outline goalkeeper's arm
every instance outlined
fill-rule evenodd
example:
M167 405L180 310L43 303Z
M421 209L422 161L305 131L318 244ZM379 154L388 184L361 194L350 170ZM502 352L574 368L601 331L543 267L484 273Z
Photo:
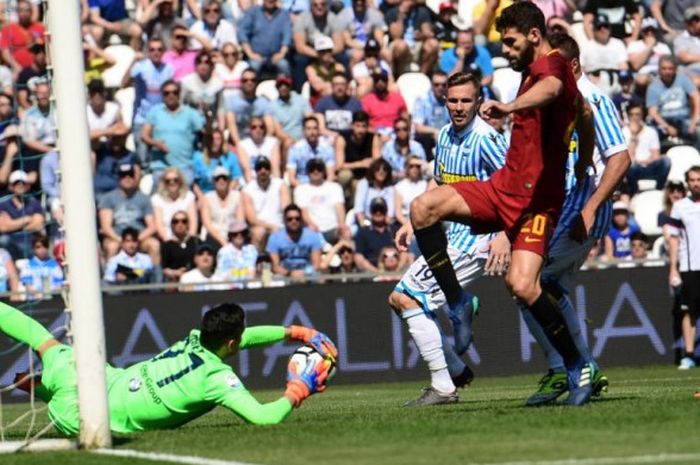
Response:
M297 341L312 345L315 349L323 355L337 358L337 350L331 340L324 334L314 329L296 325L292 325L287 327L279 326L255 326L246 328L241 337L240 349L243 350L263 346L271 345L286 340Z

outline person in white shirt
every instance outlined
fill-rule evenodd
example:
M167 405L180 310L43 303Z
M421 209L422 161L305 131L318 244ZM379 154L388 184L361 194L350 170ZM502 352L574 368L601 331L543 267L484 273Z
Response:
M671 167L670 159L660 154L660 143L657 131L644 123L645 109L641 103L630 102L627 108L628 124L623 127L623 134L627 142L629 153L632 159L632 163L626 175L629 195L633 196L638 190L638 181L642 179L656 180L656 189L662 190Z
M182 102L200 111L210 120L216 121L217 113L222 110L223 100L222 99L223 83L217 76L213 74L214 69L214 65L212 57L210 53L206 51L200 51L195 58L195 71L185 76L182 80L181 86L182 86L181 96Z
M184 291L207 291L221 289L221 285L213 285L212 282L219 282L224 280L214 273L214 258L215 254L214 249L209 243L201 243L197 249L194 258L194 262L195 268L184 273L180 278L179 282L182 286L179 288Z
M173 215L179 211L183 211L187 212L189 223L189 235L196 236L199 229L195 195L188 188L181 171L177 168L173 167L169 167L163 173L158 182L158 186L156 192L151 198L151 203L154 213L155 225L158 238L162 241L166 241L172 238L171 221Z
M121 113L121 109L118 103L106 100L106 90L103 81L98 79L93 79L88 85L88 92L89 98L87 108L87 117L90 139L93 150L97 150L103 145L107 143L108 137L124 135L129 132L129 127L123 123Z
M614 72L628 68L628 58L626 46L622 40L611 37L611 26L606 15L601 14L596 17L593 22L594 29L593 40L583 43L581 47L581 64L584 71L592 82L602 89L609 93L617 88L617 79Z
M417 156L412 155L407 158L405 167L406 177L395 185L395 191L396 199L395 203L396 209L396 218L399 223L404 224L409 220L410 203L421 194L426 191L428 183L423 176L424 160Z
M128 227L123 230L121 237L121 242L120 251L106 262L103 280L109 284L139 284L151 282L155 279L154 274L154 266L150 256L144 253L138 252L139 243L138 238L139 233L136 229Z
M226 43L230 43L237 44L236 27L230 22L222 17L222 6L220 0L209 0L202 10L201 19L195 21L190 28L190 32L194 34L206 37L215 49L220 49ZM192 41L191 45L191 49L198 50L202 48L202 44L197 41Z
M224 101L232 95L236 93L240 93L242 72L249 67L248 63L240 59L240 52L237 45L228 41L221 48L221 55L223 60L215 65L214 73L223 84L223 95L222 97Z
M245 217L251 228L251 242L256 245L259 251L263 251L269 234L283 226L282 212L290 202L290 195L289 190L282 179L271 176L271 162L265 157L261 156L256 159L254 166L256 174L254 181L247 184L242 191L242 198Z
M217 253L217 259L216 274L226 281L235 283L235 288L244 288L247 281L255 278L258 252L255 246L249 243L250 237L248 225L242 221L233 221L229 229L228 236L228 241Z
M658 40L658 24L656 20L652 18L644 18L641 29L640 40L633 41L628 45L627 50L630 66L637 73L635 79L637 86L645 88L658 73L659 58L665 55L672 55L671 49L665 43Z

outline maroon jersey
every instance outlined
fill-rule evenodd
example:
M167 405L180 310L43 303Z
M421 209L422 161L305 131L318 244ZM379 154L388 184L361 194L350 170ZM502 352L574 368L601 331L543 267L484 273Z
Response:
M523 74L518 96L526 92L539 81L549 76L554 76L563 83L563 91L554 101L544 107L514 112L510 146L507 152L505 167L493 174L491 180L494 188L504 195L521 197L524 204L535 209L553 209L559 213L564 202L566 165L571 134L576 123L578 101L581 97L577 89L576 82L568 61L558 51L554 50L547 55L532 62Z

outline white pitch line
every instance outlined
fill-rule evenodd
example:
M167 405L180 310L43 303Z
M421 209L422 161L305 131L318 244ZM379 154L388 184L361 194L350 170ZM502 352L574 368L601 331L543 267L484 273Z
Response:
M544 461L546 460L528 461L502 462L478 463L472 463L468 465L627 465L668 463L688 461L700 461L700 453L678 454L670 454L662 453L657 455L650 455L619 457L608 457L558 460Z
M91 452L101 454L129 458L137 458L146 460L167 462L191 465L256 465L254 464L236 461L231 461L209 458L194 456L180 455L161 453L147 452L125 449L97 449Z

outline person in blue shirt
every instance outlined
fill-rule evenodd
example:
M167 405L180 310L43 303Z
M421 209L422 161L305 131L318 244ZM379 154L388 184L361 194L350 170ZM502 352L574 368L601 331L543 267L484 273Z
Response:
M27 195L30 187L27 173L17 169L10 174L8 182L11 195L10 197L0 201L0 228L3 232L0 236L0 246L8 250L12 255L14 259L27 258L31 252L31 234L42 231L44 227L44 212L40 203L33 197Z
M90 12L90 21L93 26L90 30L99 42L105 36L116 34L121 37L129 39L131 47L136 51L140 51L142 45L141 40L142 30L138 23L130 19L126 6L125 0L88 0L88 4Z
M449 123L449 114L445 103L447 87L447 75L441 71L435 71L431 77L432 91L416 100L413 110L413 122L415 126L415 137L423 146L426 153L430 153L436 142L438 134L441 128Z
M272 263L272 271L277 274L294 278L300 278L318 273L321 259L322 235L303 226L302 213L300 208L294 204L289 204L284 211L284 227L273 233L268 240L266 251L270 256Z
M307 164L309 160L316 158L323 160L326 166L326 179L332 182L335 178L335 152L331 146L325 143L320 140L320 126L317 117L313 116L306 116L303 121L304 138L300 140L289 149L286 170L288 175L290 186L293 188L300 184L309 182L309 178L306 169Z
M303 137L302 130L303 118L313 113L309 100L292 90L292 80L290 76L286 75L279 75L276 79L276 87L278 91L279 98L272 102L273 119L278 125L277 137L281 140L284 152L296 141Z
M426 162L426 155L422 145L418 142L411 139L411 128L408 118L400 117L394 123L394 137L384 144L381 152L382 156L390 165L392 170L392 174L395 180L399 180L405 177L405 169L406 161L411 156L415 156Z
M32 240L33 255L23 269L20 275L20 281L25 288L30 299L37 298L42 298L43 294L60 290L64 281L64 275L61 267L57 261L49 256L49 241L48 237L42 234L36 234Z
M458 32L456 46L446 50L442 54L439 64L440 70L449 75L459 72L468 72L470 65L474 64L478 66L481 71L482 77L481 82L482 86L488 86L492 83L494 70L491 61L491 55L485 47L474 44L474 34L472 30L466 30Z
M605 255L607 259L623 259L631 256L631 237L640 230L635 224L631 224L629 220L630 213L627 204L622 201L618 201L613 204L613 216L612 223L605 238Z
M202 150L194 152L193 164L195 187L195 194L197 189L202 193L207 193L214 190L214 172L218 169L223 167L226 171L227 175L232 181L232 188L238 187L239 179L243 178L243 172L237 156L233 151L229 150L225 141L223 132L217 128L204 135Z
M262 5L255 5L246 10L239 22L237 37L248 59L247 61L257 74L264 68L268 70L273 74L291 74L290 64L286 57L292 38L292 22L288 11L277 7L277 0L263 0Z
M258 81L254 70L249 68L244 71L241 75L241 92L230 95L224 100L224 113L219 115L219 127L228 129L232 141L237 145L247 134L247 130L251 117L258 116L263 118L268 134L274 134L274 123L272 119L273 110L270 102L266 97L260 96L256 96L256 89Z

